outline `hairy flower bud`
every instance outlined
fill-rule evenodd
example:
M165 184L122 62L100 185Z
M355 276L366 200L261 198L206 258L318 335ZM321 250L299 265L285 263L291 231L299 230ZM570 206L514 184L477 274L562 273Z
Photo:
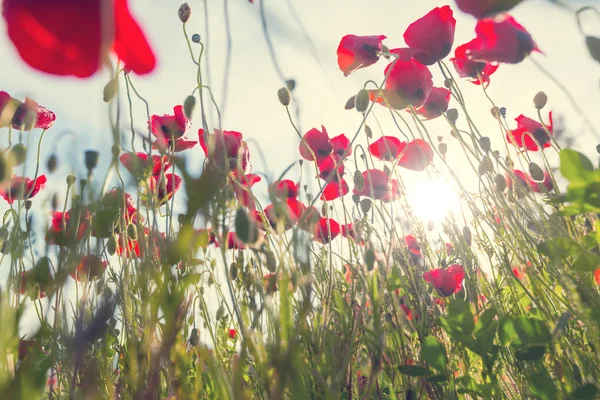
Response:
M545 175L543 171L536 163L532 162L528 165L529 173L534 181L541 182L543 182L545 178Z
M118 92L118 81L116 78L112 78L104 87L103 92L103 102L108 103L112 101Z
M480 148L486 153L490 153L489 152L491 149L491 143L489 137L482 137L478 140Z
M544 108L546 106L548 98L546 94L542 91L539 91L534 97L533 102L536 109L540 110Z
M457 110L453 108L448 110L447 109L446 115L450 123L455 124L458 119L459 115Z
M285 87L283 87L278 90L277 95L280 102L283 106L289 106L290 102L290 91Z
M191 95L189 95L185 100L183 106L185 117L191 120L192 118L192 114L196 104L196 100L195 96Z
M368 109L369 103L369 93L366 89L361 89L356 96L355 103L356 110L359 112L364 112Z
M187 2L182 4L179 8L178 12L178 16L182 23L186 23L189 19L191 14L191 8Z

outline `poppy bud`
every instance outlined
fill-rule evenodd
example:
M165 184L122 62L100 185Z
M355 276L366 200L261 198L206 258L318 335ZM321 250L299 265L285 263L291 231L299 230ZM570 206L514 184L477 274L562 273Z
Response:
M221 319L224 313L224 308L222 304L218 307L218 308L216 312L215 318L218 322ZM212 276L211 277L212 279Z
M286 85L287 89L291 92L295 89L296 85L296 83L294 79L288 79L290 80L286 80Z
M489 137L481 137L479 140L479 144L481 149L486 153L488 153L491 149L491 145Z
M494 179L495 180L496 190L499 192L504 192L506 188L506 179L503 175L499 174L497 174Z
M237 280L236 279L238 275L238 270L237 263L235 262L230 263L229 274L231 281Z
M355 107L358 112L365 112L367 109L369 105L369 93L366 89L361 89L357 95L355 101Z
M459 115L457 110L453 108L448 110L447 109L446 115L448 119L451 124L455 124L457 120Z
M116 253L117 249L117 244L116 240L114 236L110 236L107 241L107 245L106 247L107 251L110 255L114 255Z
M444 85L447 89L451 89L452 85L452 79L448 78L449 79L445 79L444 84Z
M66 178L66 182L68 186L72 186L76 181L76 177L75 176L70 174Z
M600 153L600 144L596 146L596 150L599 154Z
M493 172L493 164L489 156L488 157L487 155L483 157L478 169L480 175L484 175L489 172Z
M364 178L361 172L357 170L354 174L354 181L355 189L359 191L362 191L364 187L365 181L364 183Z
M467 245L470 246L471 246L472 238L471 232L469 228L466 226L464 227L463 228L463 238Z
M201 37L200 35L196 33L197 34L193 34L191 38L192 42L197 44L201 42Z
M289 90L285 87L283 87L278 90L277 95L280 102L283 106L289 106L290 102L290 94Z
M103 102L108 103L112 101L118 92L118 81L115 77L106 84L103 90Z
M369 198L365 198L360 201L360 206L363 213L366 214L370 211L372 203L372 202Z
M354 205L358 205L360 201L360 195L356 194L353 194L352 197L352 201L356 204Z
M179 224L183 224L185 220L185 215L181 213L179 214L178 215L178 222Z
M356 96L351 96L347 101L344 107L346 110L350 110L354 108L355 108L355 100Z
M127 234L128 238L132 241L136 241L138 239L138 235L137 228L135 224L132 223L127 226Z
M98 162L99 156L99 151L89 150L85 152L85 165L89 172L96 168Z
M186 117L186 118L191 119L194 108L196 104L196 100L195 96L191 95L190 95L186 97L186 98L183 105L184 113Z
M47 168L50 173L52 173L56 170L57 166L57 158L55 154L53 154L48 158L47 163Z
M529 164L529 173L534 181L541 182L543 182L545 178L544 172L543 171L536 163L532 162L530 163Z
M235 228L237 237L244 243L254 242L253 237L254 236L251 231L250 222L248 215L244 209L241 207L236 211L235 224Z
M500 107L499 110L500 114L502 118L506 118L506 108L504 107Z
M274 253L270 251L266 251L265 253L267 270L268 269L272 274L276 271L277 267L276 257L275 257Z
M438 146L438 150L442 156L442 157L446 157L445 156L447 152L447 144L445 143L439 143Z
M585 40L586 41L586 45L590 54L594 60L600 62L600 38L595 37L591 36L587 36Z
M31 200L27 200L24 205L26 210L30 210L32 205L32 204Z
M490 111L492 115L495 119L500 119L501 115L500 116L500 111L498 107L492 107Z
M82 179L79 181L81 190L83 191L83 190L87 184L87 180L86 179Z
M546 94L543 91L539 91L534 97L533 102L536 109L540 110L544 108L546 106L548 98Z
M191 8L188 3L183 3L179 8L178 12L178 16L182 23L186 23L189 19L191 14Z
M10 150L10 151L13 157L13 159L15 163L16 166L21 165L25 162L27 154L27 148L24 144L20 143L16 145Z
M121 151L121 147L117 144L116 144L111 147L111 151L113 156L113 158L117 158L119 155Z
M199 329L196 328L192 329L189 340L190 345L195 347L196 346L200 343L199 335L198 330Z
M4 153L0 152L0 182L3 182L12 178L12 169L13 163L11 159L11 157L5 157Z
M368 138L371 139L372 139L373 136L371 128L367 125L365 125L365 132Z

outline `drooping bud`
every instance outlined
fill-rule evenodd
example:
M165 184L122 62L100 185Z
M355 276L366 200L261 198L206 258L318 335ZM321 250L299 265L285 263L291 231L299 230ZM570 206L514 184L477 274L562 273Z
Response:
M178 12L178 16L180 20L182 23L186 23L189 19L191 15L191 8L187 2L182 4L179 8Z
M491 143L489 137L481 137L479 140L479 144L481 149L486 153L488 153L491 149Z
M546 106L548 98L546 94L542 91L539 91L534 97L533 102L536 109L540 110L544 108Z
M360 205L361 211L365 214L366 214L370 211L372 203L372 202L369 198L365 198L360 201Z
M453 108L452 108L448 110L447 109L446 115L450 123L455 124L458 119L459 115L457 110Z
M194 347L198 345L200 342L200 340L198 330L199 329L195 328L193 329L192 330L189 339L189 341L190 345Z
M358 112L365 112L367 109L369 105L370 100L369 99L369 93L366 89L361 89L357 95L355 101L355 107Z
M356 190L361 191L363 190L365 184L363 175L357 169L354 174L354 183Z
M373 135L371 128L367 125L365 125L365 132L368 138L371 139L372 139Z
M278 90L277 95L280 102L283 106L289 106L291 98L290 93L290 91L285 87L283 87Z
M197 44L201 42L201 37L200 35L196 33L197 34L193 34L191 38L192 42Z
M494 179L496 187L496 190L499 192L504 192L506 188L506 177L501 174L497 174Z
M484 175L489 172L493 172L493 165L492 161L489 156L485 155L482 159L479 166L478 170L480 175Z
M492 107L490 111L492 115L495 119L500 119L501 117L500 113L500 109L497 107Z
M286 85L287 89L291 92L295 89L296 85L296 81L293 79L289 79L287 80L286 81Z
M138 233L136 225L132 223L130 223L127 227L127 237L132 241L136 241L138 238Z
M347 110L351 110L355 108L355 102L356 96L353 96L349 98L345 104L344 108Z
M540 182L544 182L545 176L543 170L535 163L534 162L530 162L528 167L529 171L529 173L534 181Z
M194 108L196 104L196 100L195 96L191 95L190 95L186 97L186 98L183 105L184 113L187 119L192 119L192 115Z
M107 245L106 247L107 251L110 255L114 255L116 253L117 249L117 242L114 236L110 236L107 241Z
M266 251L265 253L267 269L272 273L276 272L277 267L277 263L275 255L272 251Z
M115 77L106 84L103 90L103 102L108 103L112 101L118 92L118 81Z
M99 156L99 152L94 150L89 150L84 153L85 155L85 165L89 172L96 168L98 162Z

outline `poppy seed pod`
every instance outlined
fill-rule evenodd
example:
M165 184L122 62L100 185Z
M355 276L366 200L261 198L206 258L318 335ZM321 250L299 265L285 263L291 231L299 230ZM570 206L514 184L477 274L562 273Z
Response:
M372 203L372 202L369 198L365 198L360 201L360 205L361 211L365 214L366 214L370 211Z
M533 102L536 109L540 110L544 108L546 106L548 98L546 94L543 91L539 91L534 97Z
M178 10L178 16L182 23L186 23L189 19L191 15L191 8L187 2L181 5Z
M355 100L355 106L357 111L360 112L365 112L367 109L369 105L370 100L369 99L369 93L366 89L361 89L358 93Z
M201 37L200 35L196 33L197 34L193 34L191 38L192 42L197 44L201 42Z
M85 165L89 172L96 168L98 162L99 156L99 152L94 150L89 150L84 153L85 155Z
M72 186L76 181L76 177L73 175L71 174L66 177L66 182L68 186Z
M448 110L447 109L446 115L450 123L455 124L458 119L459 115L457 110L453 108Z
M47 163L47 168L50 173L53 173L56 169L58 164L56 155L54 154L53 154L48 158Z
M290 97L290 91L285 87L283 87L278 90L277 95L280 102L283 106L289 106L291 98Z

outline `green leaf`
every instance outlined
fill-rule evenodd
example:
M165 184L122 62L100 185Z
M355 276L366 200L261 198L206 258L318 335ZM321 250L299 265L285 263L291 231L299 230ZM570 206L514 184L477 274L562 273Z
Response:
M503 345L511 344L517 346L524 345L547 344L550 340L551 336L549 331L545 324L540 320L534 318L518 317L508 315L501 319L499 332L500 340Z
M597 398L599 393L600 393L596 385L590 383L583 386L571 393L568 399L579 400L587 400Z
M591 253L587 251L583 251L575 260L573 264L573 268L577 271L584 272L589 272L594 271L600 267L600 257Z
M405 375L412 376L427 376L431 375L431 372L425 368L418 366L406 365L402 365L398 367L399 372Z
M536 361L542 358L546 351L546 346L533 346L522 349L516 352L516 359L523 361Z
M428 336L424 338L422 343L421 358L426 361L429 365L439 371L445 371L447 362L448 361L445 348L434 336Z
M561 174L572 183L580 183L578 184L589 182L594 180L594 167L591 161L583 154L571 149L563 149L560 153L560 168Z
M486 325L475 333L475 345L476 353L483 355L487 353L492 348L493 344L495 338L498 325L496 321L492 321Z
M552 259L558 260L563 259L569 257L576 257L580 253L582 249L581 245L571 238L569 237L562 237L548 240L539 244L538 247L538 251Z
M471 304L461 299L455 299L450 302L448 309L448 319L451 324L453 329L460 331L460 332L469 334L473 331L475 327L473 315L471 309Z
M426 379L427 382L434 383L439 383L448 381L448 376L444 374L439 374L441 375L434 375L427 378Z
M530 388L531 392L535 395L535 398L541 400L552 400L557 399L557 389L553 380L545 369L535 373L531 376L529 380Z

